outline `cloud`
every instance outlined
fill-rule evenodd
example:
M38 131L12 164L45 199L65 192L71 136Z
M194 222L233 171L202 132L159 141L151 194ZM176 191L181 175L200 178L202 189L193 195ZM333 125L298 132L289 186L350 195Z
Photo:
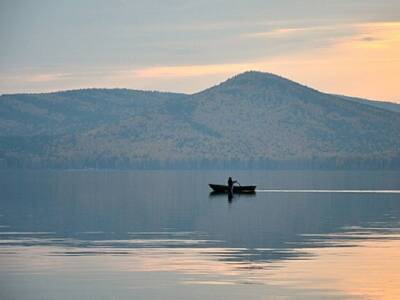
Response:
M63 80L69 76L71 76L71 74L65 73L44 73L42 74L36 74L28 76L25 79L25 81L35 83L40 83L56 81Z
M371 36L364 36L366 37L361 37L358 39L359 41L368 42L372 42L379 41L379 39L375 37Z
M232 72L237 72L244 71L250 69L257 64L245 63L239 63L237 64L220 64L198 65L174 66L165 66L145 68L132 71L132 76L140 78L161 78L182 77L186 77L201 76L217 74L224 74Z
M133 79L142 80L151 80L155 85L164 86L174 86L173 81L178 82L178 90L187 92L194 91L187 86L196 86L195 82L202 80L204 88L208 84L216 83L219 78L226 77L248 70L257 70L277 73L323 91L384 100L399 101L397 78L400 78L400 55L398 51L400 47L400 22L371 22L369 23L353 23L344 25L332 26L288 28L283 28L277 31L273 31L272 35L294 35L306 32L322 34L326 31L333 32L338 30L347 32L347 35L338 35L330 39L330 44L324 47L307 48L300 51L252 60L228 64L203 64L159 66L129 70L118 75L122 77L127 76Z
M400 22L343 23L336 26L284 27L267 32L259 32L252 37L256 40L267 39L272 36L292 40L293 51L282 51L271 54L266 50L263 56L255 57L250 55L246 58L228 59L232 62L210 63L188 63L164 65L162 61L157 65L140 67L134 65L91 68L85 71L78 67L40 70L36 73L32 71L11 77L2 76L0 86L1 91L15 91L17 86L23 86L26 91L58 90L85 87L121 87L182 92L192 93L204 89L238 73L249 70L266 71L279 74L322 91L355 96L400 102L398 90L398 80L400 73ZM298 47L297 37L313 42L306 46ZM247 47L253 47L252 42L247 42Z
M339 28L336 26L310 26L308 27L290 27L276 28L266 31L258 32L246 33L242 35L243 37L254 38L275 37L273 38L285 37L302 34L309 33L313 33L322 31L333 30Z

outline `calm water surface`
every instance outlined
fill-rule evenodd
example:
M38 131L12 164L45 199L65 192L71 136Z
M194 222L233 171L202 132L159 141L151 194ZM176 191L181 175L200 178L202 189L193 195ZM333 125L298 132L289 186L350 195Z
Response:
M257 299L400 299L400 193L400 172L283 172L163 171L2 171L0 175L0 299ZM237 196L229 202L227 196L213 196L209 194L208 182L223 183L230 174L244 184L256 184L260 191L254 196Z

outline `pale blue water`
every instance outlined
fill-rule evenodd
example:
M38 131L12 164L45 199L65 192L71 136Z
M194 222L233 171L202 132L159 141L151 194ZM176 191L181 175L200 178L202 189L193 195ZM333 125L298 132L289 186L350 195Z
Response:
M372 297L377 299L400 294L395 284L400 275L389 267L400 263L397 253L400 239L400 172L256 171L2 171L0 177L0 299L9 299L261 299L290 298L303 299ZM230 174L242 184L257 184L258 192L254 195L234 197L230 202L226 195L210 196L208 182L224 183ZM388 284L357 277L368 272L387 279Z

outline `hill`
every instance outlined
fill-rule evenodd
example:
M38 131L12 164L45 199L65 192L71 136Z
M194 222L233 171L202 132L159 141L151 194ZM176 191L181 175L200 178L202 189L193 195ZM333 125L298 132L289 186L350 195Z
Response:
M358 102L362 104L370 105L376 107L391 111L398 112L400 113L400 104L396 103L382 101L370 100L360 98L344 96L340 96L344 99Z
M256 72L245 72L207 90L191 95L119 89L90 89L41 94L17 94L0 96L0 163L2 167L55 168L90 168L94 167L111 168L208 167L294 168L323 167L392 168L400 166L400 113L378 105L372 105L370 101L326 94L272 74Z

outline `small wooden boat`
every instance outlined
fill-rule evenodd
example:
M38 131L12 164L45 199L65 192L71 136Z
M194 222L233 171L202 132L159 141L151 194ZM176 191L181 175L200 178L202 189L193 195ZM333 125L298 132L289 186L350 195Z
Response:
M256 186L240 186L234 185L233 188L233 193L255 193ZM215 192L220 193L230 193L228 185L223 185L209 184L210 188Z

